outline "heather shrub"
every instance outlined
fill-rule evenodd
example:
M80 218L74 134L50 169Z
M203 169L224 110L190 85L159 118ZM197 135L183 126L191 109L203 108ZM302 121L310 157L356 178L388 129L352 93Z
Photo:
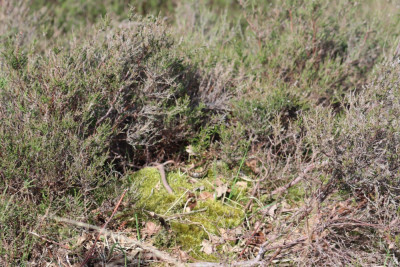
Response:
M16 159L32 149L40 151L43 138L58 127L66 127L60 136L56 136L54 142L62 144L69 143L74 152L86 142L92 145L94 155L99 160L108 153L110 158L129 159L132 165L145 163L151 160L162 159L164 155L155 155L156 151L164 150L169 155L171 149L179 149L194 132L196 128L203 124L206 116L202 111L203 106L214 105L210 100L203 102L199 93L199 81L194 70L181 59L174 51L173 41L168 35L165 28L158 19L149 18L125 24L111 32L99 31L89 38L83 45L73 44L71 51L49 51L44 58L28 58L19 51L17 47L8 47L5 53L9 75L6 86L2 92L2 106L3 116L23 118L34 125L24 125L29 129L40 129L39 136L32 135L32 146L20 151L21 155L16 152ZM21 136L11 135L19 126L18 120L11 119L8 126L4 125L4 139L13 144L13 138L30 140L24 131L17 131ZM68 165L70 160L61 155L52 155L49 149L45 149L48 157L63 160ZM39 165L43 165L38 160L34 160ZM3 144L5 149L11 145ZM56 164L61 168L65 164ZM16 112L13 107L20 107ZM71 159L77 158L70 154ZM54 149L59 150L55 144Z
M207 77L216 68L209 68L216 65L225 71L217 80L229 81L227 88L234 88L230 108L232 112L231 118L225 126L220 146L225 152L221 153L225 159L242 157L247 147L253 150L264 146L269 147L268 141L270 137L274 121L280 120L283 127L297 120L299 114L311 107L321 104L334 107L336 112L340 111L345 104L343 97L346 91L355 89L362 93L362 85L366 80L376 63L380 61L391 47L390 43L398 35L395 26L398 20L393 17L392 3L377 9L370 8L380 3L372 1L365 5L360 5L347 1L328 2L324 1L291 1L277 2L273 1L268 4L262 4L255 1L238 1L228 12L216 13L202 6L190 2L177 4L174 29L179 36L184 32L187 37L179 39L189 51L189 57ZM385 11L388 19L367 20L370 17L382 17ZM242 145L243 140L250 140L250 145ZM371 28L381 28L379 32L370 31ZM237 18L228 14L238 14Z
M378 193L394 196L398 194L400 180L398 176L399 166L397 156L399 145L398 133L400 129L397 120L400 111L400 107L398 99L399 93L397 89L398 83L398 68L397 63L388 63L383 69L375 80L366 86L364 93L358 96L351 94L347 98L350 105L346 111L334 123L325 123L330 126L318 134L321 141L318 145L324 155L331 160L334 176L336 180L347 188L366 195Z
M70 212L69 216L81 214L85 208L94 207L104 200L105 192L112 192L113 184L126 170L155 161L161 161L180 151L200 126L207 125L207 113L204 108L214 104L208 99L202 99L200 93L200 79L194 69L183 61L161 20L151 17L142 19L136 16L133 21L105 30L103 23L83 41L71 43L70 49L56 47L42 55L26 54L20 46L10 41L3 49L3 58L6 62L1 69L0 117L2 121L0 128L0 154L1 186L9 188L6 195L16 194L20 200L26 195L28 203L39 204L48 199L53 203L58 203L58 213ZM83 205L82 209L69 210L69 197L81 199ZM18 237L19 230L15 229L14 237L10 231L6 240L22 241Z
M347 213L335 209L319 218L320 222L319 229L330 229L329 234L323 237L330 243L335 244L336 249L326 250L324 254L318 256L318 245L311 248L308 255L312 255L317 262L325 262L331 265L338 261L344 264L351 264L372 265L384 262L391 266L398 263L398 220L398 197L400 186L399 173L398 152L400 145L398 135L400 130L398 122L400 107L398 86L400 69L397 61L385 64L375 78L364 88L364 93L357 96L350 94L347 99L349 106L341 116L333 117L331 113L319 110L307 119L307 140L314 150L318 152L320 160L327 160L325 171L330 179L323 181L327 185L324 195L328 204L341 198L343 207L354 206ZM336 254L335 250L341 253Z
M8 41L12 41L16 43L14 44L19 46L24 45L28 45L37 37L37 33L41 31L43 35L46 22L48 22L48 17L46 17L46 9L41 10L36 12L30 16L30 9L27 3L23 1L4 1L0 7L0 19L2 22L0 26L0 37L1 43L5 43ZM16 34L19 37L15 38Z
M59 265L81 263L96 236L84 228L54 220L54 215L100 226L113 217L107 228L135 238L126 243L101 237L89 264L123 264L117 258L140 265L154 260L154 254L138 252L133 243L151 243L180 261L215 260L234 265L275 264L314 266L324 265L343 266L399 265L399 240L398 197L400 184L398 159L399 141L399 65L392 60L399 33L397 7L395 1L291 1L163 1L89 0L35 1L0 1L0 189L0 265L13 265L55 263ZM163 162L173 159L178 165L165 167L167 178L176 193L168 193L159 180L160 172L151 167L137 172L153 162ZM128 190L115 215L111 215L124 189ZM204 171L203 179L190 178L189 171ZM385 59L392 63L380 64Z
M398 34L396 27L398 21L393 12L396 8L394 3L390 2L382 6L379 1L370 1L362 5L349 1L271 1L267 4L254 1L238 1L239 5L232 5L230 11L219 15L199 5L184 3L178 5L176 19L178 33L185 32L190 38L186 45L196 52L194 60L206 66L217 61L223 63L227 67L233 66L233 81L238 75L241 79L236 91L241 98L242 93L251 94L257 92L269 94L276 88L288 94L295 92L303 98L315 104L332 104L337 108L344 91L356 88L361 90L362 86L376 62L379 62L394 43ZM237 12L239 16L229 16ZM243 79L248 86L243 86ZM380 31L374 31L370 29L380 29Z

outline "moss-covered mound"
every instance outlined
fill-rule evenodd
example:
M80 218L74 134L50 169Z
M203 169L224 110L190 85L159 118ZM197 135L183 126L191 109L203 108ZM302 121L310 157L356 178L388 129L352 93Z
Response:
M149 220L148 212L152 212L165 219L167 223L171 228L167 238L169 242L162 241L160 236L155 236L156 244L162 247L167 247L178 246L185 250L190 251L193 257L199 259L204 258L213 259L217 259L217 254L222 247L217 245L215 253L208 255L202 252L202 244L203 240L211 240L221 236L221 231L227 231L236 227L240 226L244 218L243 207L232 201L225 199L226 203L222 200L217 198L215 179L212 174L202 179L194 179L181 172L171 172L167 174L168 181L175 194L169 194L163 186L160 179L160 172L155 168L145 168L128 176L128 184L138 189L134 198L138 199L135 205L135 210L140 216L142 220ZM130 220L126 216L132 216L132 211L130 211L120 217ZM165 235L165 232L160 232L159 235ZM219 178L218 181L222 182L223 178ZM222 244L229 241L221 242Z

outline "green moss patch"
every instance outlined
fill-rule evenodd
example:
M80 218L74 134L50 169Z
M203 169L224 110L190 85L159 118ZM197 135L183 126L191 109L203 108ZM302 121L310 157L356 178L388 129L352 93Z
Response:
M227 203L215 198L215 190L214 179L210 177L199 179L194 182L193 179L182 173L178 172L168 172L167 175L168 182L174 191L173 195L168 193L162 185L159 171L154 168L145 168L128 176L128 180L130 184L135 184L138 189L137 193L139 196L136 206L136 211L141 219L148 220L146 212L153 212L164 218L168 222L171 227L169 238L174 238L176 242L167 242L171 246L175 244L185 251L189 251L192 257L211 260L218 258L214 255L208 255L202 252L202 241L206 239L208 240L213 236L220 236L220 229L231 229L240 225L244 217L243 208L238 205L231 202ZM206 199L200 199L201 192L207 192L214 196ZM166 242L155 242L158 246L165 246ZM192 205L195 205L191 210L187 208ZM156 240L160 239L160 236L156 236Z

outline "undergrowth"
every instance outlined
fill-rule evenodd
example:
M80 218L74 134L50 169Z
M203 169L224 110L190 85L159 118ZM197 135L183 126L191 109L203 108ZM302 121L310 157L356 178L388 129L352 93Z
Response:
M0 262L3 266L83 263L96 237L76 223L83 222L101 226L112 216L107 228L140 242L149 242L183 262L207 261L237 264L269 264L349 266L398 265L400 240L398 213L400 182L398 175L399 125L398 7L396 2L371 0L360 2L346 0L286 1L134 1L61 1L0 1L0 238ZM116 264L121 259L139 265L154 258L102 235L88 264ZM158 171L148 166L155 162L161 163L172 159L176 166L166 172L175 194L168 194L161 184ZM195 180L181 171L195 161L209 162L206 178ZM60 218L76 220L69 224L60 222ZM120 208L112 217L114 206Z

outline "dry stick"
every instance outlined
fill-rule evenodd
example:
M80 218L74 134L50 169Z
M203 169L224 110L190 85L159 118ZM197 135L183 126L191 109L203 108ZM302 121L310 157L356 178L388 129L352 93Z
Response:
M271 265L274 259L278 256L282 249L283 248L278 248L275 252L271 257L268 262L267 265Z
M141 242L131 238L119 233L113 232L97 226L69 219L57 217L51 217L59 222L66 223L99 231L100 234L105 234L111 236L117 236L121 238L125 241L135 245L143 249L152 253L155 257L175 266L188 266L192 267L203 266L256 266L262 265L261 258L256 258L251 260L243 261L234 261L229 264L225 264L213 262L201 262L185 264L181 261L177 260L170 255L153 247L149 245L146 245ZM276 249L280 247L285 248L293 246L293 243L289 243L289 244L272 247L267 250Z
M172 188L170 186L167 181L165 172L164 167L166 164L175 163L173 160L170 160L163 163L164 164L156 163L151 163L151 165L152 165L159 170L161 177L161 178L163 185L169 194L174 194L174 192Z
M62 244L52 240L46 238L34 232L30 231L29 233L47 242L54 244L67 250L70 250L71 252L71 248L67 245Z
M265 180L268 177L269 173L267 169L265 167L263 161L261 160L257 157L256 159L262 163L262 166L264 170L266 170L266 173L263 178L262 178L258 180L256 185L253 189L252 191L250 200L249 200L244 209L245 211L246 212L250 207L253 202L253 196L254 198L256 194L258 189L259 189L261 182Z
M290 182L284 186L279 188L275 190L271 193L273 195L286 191L287 189L301 181L307 173L315 168L317 166L314 164L310 164L310 165L306 167L302 174L301 174L295 179ZM243 255L246 249L249 244L249 240L251 240L257 232L261 224L253 231L253 233L250 238L246 241L245 247L241 252L239 256L239 258ZM251 203L250 201L249 201L246 206L245 210L247 210ZM264 178L259 180L256 187L254 188L258 188L260 181L266 179ZM327 164L327 162L323 162L320 166L323 166ZM266 214L265 213L262 219L264 219L264 218ZM275 257L279 254L280 250L277 255Z
M185 265L181 262L174 259L174 258L167 254L151 246L143 244L143 243L134 239L128 237L122 234L117 233L92 225L69 219L61 218L57 217L53 217L53 219L58 220L56 221L67 223L81 227L83 227L99 231L99 234L105 234L111 236L117 236L124 239L124 240L137 246L145 250L150 252L160 259L175 266L183 266Z
M97 126L103 122L110 114L111 112L115 110L115 109L114 105L119 96L123 90L127 88L129 86L122 86L118 91L115 96L108 111L107 111L105 115L96 122L96 126Z
M102 232L99 232L90 250L87 254L84 260L80 266L82 267L86 265L86 264L89 260L94 252L95 246L100 237L101 233ZM122 201L122 200L125 195L127 191L127 189L125 189L121 196L110 217L102 227L101 229L104 230L105 228L111 220L112 218L115 214Z
M284 192L301 181L305 176L308 172L312 171L314 168L318 166L319 167L324 166L328 163L326 162L324 162L319 165L314 164L314 163L307 166L301 174L296 178L287 184L274 190L271 194L274 195Z

